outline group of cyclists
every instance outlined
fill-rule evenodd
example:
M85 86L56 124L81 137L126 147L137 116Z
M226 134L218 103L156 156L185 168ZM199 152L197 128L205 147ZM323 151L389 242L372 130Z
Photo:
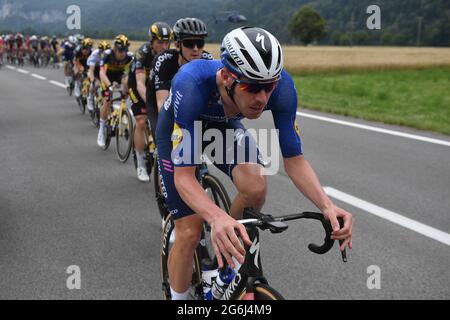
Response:
M313 202L331 223L333 228L332 239L343 241L339 249L352 248L353 217L350 213L336 206L325 193L312 167L304 157L299 127L297 123L297 93L291 76L284 69L283 51L277 39L265 29L254 27L240 27L228 33L223 40L218 61L203 49L208 34L206 24L197 18L184 18L178 20L172 28L165 22L154 22L149 29L149 39L134 54L129 51L130 42L124 34L116 36L112 45L102 40L94 51L92 39L70 36L62 45L66 86L70 88L70 81L82 74L91 81L87 108L92 112L96 90L101 86L102 102L97 143L102 148L105 144L105 130L112 89L119 87L129 96L132 113L135 119L134 146L137 159L137 178L144 183L150 180L144 160L144 132L149 121L158 152L160 181L168 210L175 222L175 240L169 255L170 290L172 299L187 299L192 275L192 260L200 238L204 220L211 226L211 241L220 267L226 262L233 267L236 262L243 263L245 251L238 235L246 245L251 246L245 227L236 221L242 218L244 208L250 207L258 212L264 204L267 192L267 180L264 174L264 162L251 135L246 135L242 142L237 132L246 132L242 119L258 119L266 110L272 114L275 128L279 130L279 142L286 172L297 189ZM208 196L196 177L196 165L208 142L197 145L198 135L211 128L220 131L225 139L227 129L236 132L231 143L237 149L244 148L244 160L232 153L230 162L225 149L222 155L228 159L212 159L213 164L231 179L237 191L229 213L219 207ZM79 84L75 86L75 95L80 95ZM338 216L344 219L343 227L339 226ZM251 151L256 150L257 156L252 158ZM201 129L198 133L197 122L201 122Z
M36 35L27 35L25 36L19 32L15 34L12 33L0 35L0 65L3 64L5 57L7 62L11 64L15 64L19 66L24 66L27 61L32 65L36 67L40 67L47 66L51 63L56 66L58 62L59 43L55 34L51 37L44 36L40 37Z

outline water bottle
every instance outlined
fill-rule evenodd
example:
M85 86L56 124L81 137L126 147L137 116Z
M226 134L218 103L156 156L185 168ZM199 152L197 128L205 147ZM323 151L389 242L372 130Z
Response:
M204 297L205 300L213 300L212 291L211 293L212 283L214 278L217 278L219 271L218 269L211 269L210 265L206 263L202 263L202 268L201 266L202 272L202 282Z
M228 286L231 282L236 274L234 270L230 266L226 266L226 267L220 270L218 275L211 289L211 292L214 299L219 300L221 299L224 293Z

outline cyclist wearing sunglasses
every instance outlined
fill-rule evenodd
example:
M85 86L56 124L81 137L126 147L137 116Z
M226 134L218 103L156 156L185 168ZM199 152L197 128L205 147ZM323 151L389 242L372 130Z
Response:
M147 109L146 105L147 91L146 87L148 80L153 60L156 55L168 49L173 38L172 30L168 24L163 22L157 22L150 25L149 32L150 41L144 44L136 51L135 56L130 69L128 80L129 91L132 104L132 108L133 114L136 120L136 128L134 134L134 144L136 152L137 162L137 178L142 182L149 182L150 180L145 164L144 153L144 136L147 123Z
M108 116L109 108L109 93L113 83L115 82L122 85L123 92L128 92L127 86L129 66L133 58L133 54L127 50L131 44L125 35L121 34L114 39L114 50L108 49L104 51L104 54L100 62L100 77L102 84L102 94L105 99L103 99L103 104L100 111L100 126L97 139L98 146L103 147L105 146L105 136L106 120Z
M279 130L279 142L286 172L296 187L316 205L331 221L334 230L331 237L345 241L340 248L351 247L353 215L334 205L324 192L315 173L303 155L300 132L296 124L297 94L292 78L283 68L283 55L281 47L276 38L264 29L251 27L244 27L233 30L224 37L221 49L221 61L193 61L182 68L173 81L170 95L160 112L157 127L157 141L159 166L166 192L166 204L175 221L175 241L169 256L169 274L172 299L186 299L189 295L188 289L191 281L193 256L201 234L203 220L207 221L212 229L212 244L221 267L223 265L222 254L230 266L234 267L233 257L242 265L245 251L237 236L236 231L247 245L251 244L245 228L235 220L241 218L244 208L249 206L259 211L264 204L267 191L267 185L261 158L249 153L258 153L255 141L248 134L241 138L245 129L240 120L244 118L257 119L266 111L270 111L273 117L275 128ZM227 161L216 156L211 160L217 167L231 178L237 190L231 209L231 217L213 202L196 179L196 164L208 142L202 141L203 131L209 127L222 131L223 142L228 138L225 129L235 129L231 144L234 148L231 160L226 156ZM235 156L240 147L245 149L245 160ZM344 217L344 227L340 229L337 217ZM228 152L228 143L224 143L223 158ZM198 127L197 121L201 121L201 130Z
M155 137L155 132L157 121L158 112L169 94L172 79L178 71L181 66L193 60L200 59L213 59L211 54L203 50L207 33L206 25L201 20L194 18L184 18L178 20L173 27L174 37L177 49L173 49L167 50L155 57L150 75L150 79L147 90L147 98L152 129L152 132Z

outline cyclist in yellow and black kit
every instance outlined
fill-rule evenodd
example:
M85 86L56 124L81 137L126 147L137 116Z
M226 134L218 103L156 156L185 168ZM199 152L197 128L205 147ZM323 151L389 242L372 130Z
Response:
M109 94L113 87L113 83L115 82L122 85L122 92L128 92L127 86L129 66L133 59L133 54L128 51L130 43L128 39L125 35L121 34L115 38L113 50L109 49L105 51L100 63L100 77L102 84L103 104L100 111L100 126L98 134L97 143L100 147L105 147L105 135L106 121L108 116L110 100Z
M142 182L149 182L150 179L146 168L144 156L144 147L145 142L144 137L147 120L147 84L154 57L165 50L169 49L173 35L171 27L167 23L161 22L156 22L151 25L149 32L150 42L145 43L137 50L129 72L128 83L133 114L136 120L136 128L134 134L134 143L137 161L137 177Z
M75 86L74 90L76 99L79 99L81 95L82 79L82 75L88 68L87 61L92 52L93 41L89 38L85 38L81 43L74 51L74 57L73 61L74 63L73 72L73 76L75 80Z

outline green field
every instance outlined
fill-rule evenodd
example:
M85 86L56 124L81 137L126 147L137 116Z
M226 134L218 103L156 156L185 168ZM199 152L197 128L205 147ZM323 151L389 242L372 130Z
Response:
M387 70L383 71L307 73L293 77L298 90L300 108L306 108L392 124L412 127L417 129L434 131L450 135L450 67L411 70Z

